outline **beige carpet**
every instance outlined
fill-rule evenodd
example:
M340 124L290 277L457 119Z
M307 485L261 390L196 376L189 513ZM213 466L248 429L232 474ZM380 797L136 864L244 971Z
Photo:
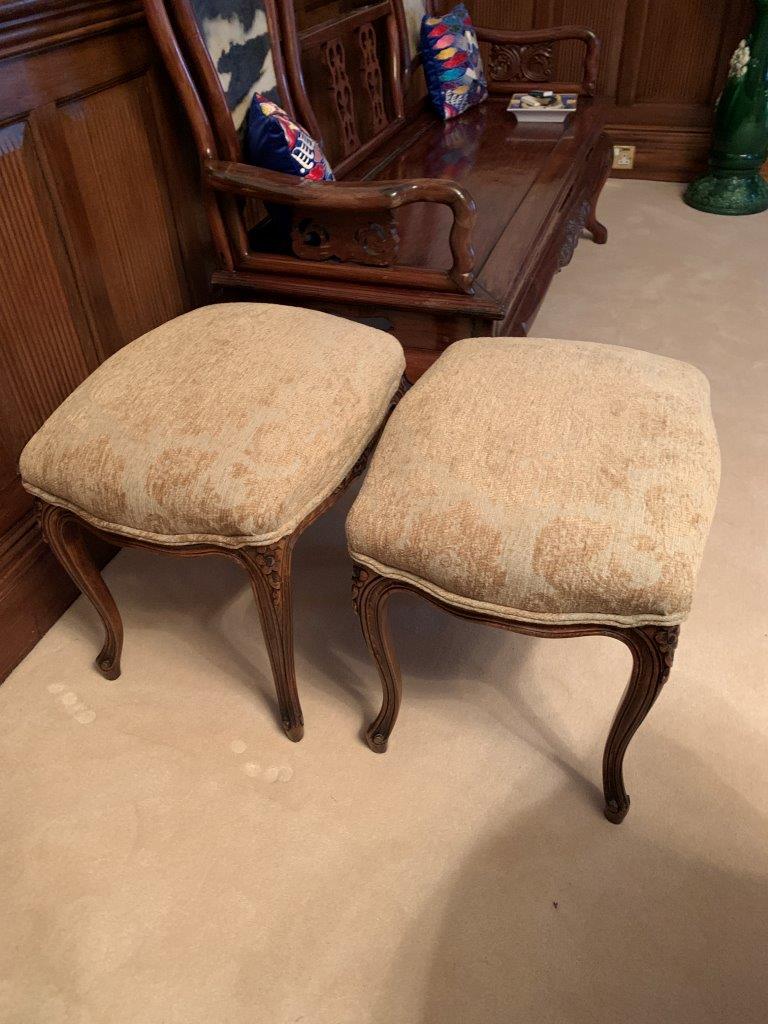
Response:
M608 247L582 242L571 267L554 282L535 333L624 344L694 361L710 376L724 462L722 493L693 615L684 629L670 683L628 752L626 767L633 808L620 828L603 820L598 789L602 744L629 671L629 653L610 639L536 641L461 622L405 597L394 607L393 624L405 675L405 703L387 755L375 756L360 741L361 725L376 709L380 692L350 605L342 526L346 502L305 536L296 559L297 663L308 731L299 746L286 740L275 724L272 684L250 594L236 567L217 560L172 560L124 551L106 572L127 625L123 676L108 684L90 667L101 638L92 609L79 600L0 689L2 819L0 845L0 1021L7 1024L711 1024L764 1023L768 1011L768 729L766 592L768 216L721 220L686 209L674 184L610 182L600 211L612 234Z

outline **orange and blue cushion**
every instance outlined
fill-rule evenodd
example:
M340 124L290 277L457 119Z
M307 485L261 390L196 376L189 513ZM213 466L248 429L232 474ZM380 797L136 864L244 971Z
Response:
M483 101L487 96L487 85L476 34L469 14L464 4L458 4L447 14L439 17L425 16L422 21L421 32L421 51L430 98L437 111L445 120L456 117L469 108Z
M315 181L334 181L333 172L318 142L302 127L294 122L283 109L260 93L256 93L253 97L244 130L243 153L245 160L252 165L299 176Z

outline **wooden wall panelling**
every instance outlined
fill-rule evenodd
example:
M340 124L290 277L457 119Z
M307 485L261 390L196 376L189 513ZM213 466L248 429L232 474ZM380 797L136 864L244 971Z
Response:
M706 3L677 1L674 5L644 0L643 32L634 40L627 40L640 50L640 58L635 64L628 99L630 105L663 104L677 108L687 124L690 118L700 118L713 99L713 84L717 73L723 38L726 32L733 8L732 0L710 0ZM684 38L685 46L679 45Z
M21 487L16 464L22 447L49 414L104 358L133 338L207 298L207 235L188 136L136 2L12 0L0 7L0 301L0 678L4 677L74 598L75 590L44 546L33 517L31 500Z
M98 359L59 232L29 122L20 120L0 130L0 261L4 271L0 307L0 373L2 396L0 407L0 679L4 676L75 597L76 593L42 543L33 520L31 499L18 484L18 457L26 441L50 413L97 364Z
M19 121L0 129L0 194L2 198L2 220L0 224L0 264L4 269L2 288L8 299L0 305L0 327L3 335L2 358L6 396L16 406L12 427L16 451L52 411L97 364L97 358L61 238L28 121Z
M153 120L145 74L99 92L60 104L59 117L94 242L94 252L116 322L117 336L110 342L113 350L189 308L190 302L162 164L160 141Z
M634 171L614 172L617 176L686 180L696 175L706 164L714 103L725 79L730 54L747 29L754 11L751 0L595 0L467 0L477 23L505 28L544 27L565 23L586 25L596 31L604 43L598 87L606 106L607 129L614 143L634 144L638 149ZM556 77L571 77L578 58L575 43L555 50Z
M467 4L477 24L490 28L515 28L522 29L534 27L536 16L537 0L486 0L471 0ZM437 3L435 7L439 11L446 9L441 3Z
M596 32L599 38L607 43L623 38L629 4L632 0L549 0L545 3L540 1L537 6L536 27L559 25L584 25ZM598 89L601 95L614 95L617 87L622 46L605 45L602 53L598 78ZM558 79L566 81L578 81L581 73L584 49L581 44L571 42L558 47L556 67Z

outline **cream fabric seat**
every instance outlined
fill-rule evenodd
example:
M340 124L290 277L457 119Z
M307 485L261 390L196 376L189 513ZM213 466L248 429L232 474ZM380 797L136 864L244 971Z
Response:
M382 422L405 367L400 343L381 331L319 312L272 304L230 303L198 308L146 334L108 359L59 407L27 445L19 462L25 488L45 501L72 510L88 522L112 532L169 545L210 542L227 547L267 544L291 533L346 477Z
M595 622L626 626L679 623L687 615L716 499L719 480L719 451L710 412L708 380L696 369L676 360L614 346L543 339L469 339L451 346L399 404L378 444L367 478L347 520L348 542L354 560L383 576L405 581L456 606L515 620L543 623Z

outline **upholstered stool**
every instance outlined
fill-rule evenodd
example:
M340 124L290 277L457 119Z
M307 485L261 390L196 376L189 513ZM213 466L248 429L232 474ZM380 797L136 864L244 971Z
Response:
M384 689L383 707L366 734L373 751L384 751L400 705L401 681L385 618L386 599L396 590L414 590L447 611L526 634L547 637L610 635L629 645L635 659L631 680L609 735L604 758L606 817L621 822L630 804L621 778L624 751L669 674L681 621L687 617L719 484L719 451L710 412L708 380L694 367L674 360L624 348L588 343L525 339L471 339L452 345L402 400L387 425L347 522L348 542L356 568L353 596L369 649L378 666Z
M24 487L40 499L42 532L63 566L100 614L107 636L96 665L110 680L119 676L123 629L118 610L80 536L83 528L117 545L134 545L184 555L224 554L240 563L250 575L275 680L282 724L291 740L303 735L303 720L294 677L290 577L292 548L299 534L332 503L364 465L364 456L398 394L404 368L404 353L393 336L325 313L272 304L234 303L201 307L154 330L115 353L64 401L26 446L19 461Z

